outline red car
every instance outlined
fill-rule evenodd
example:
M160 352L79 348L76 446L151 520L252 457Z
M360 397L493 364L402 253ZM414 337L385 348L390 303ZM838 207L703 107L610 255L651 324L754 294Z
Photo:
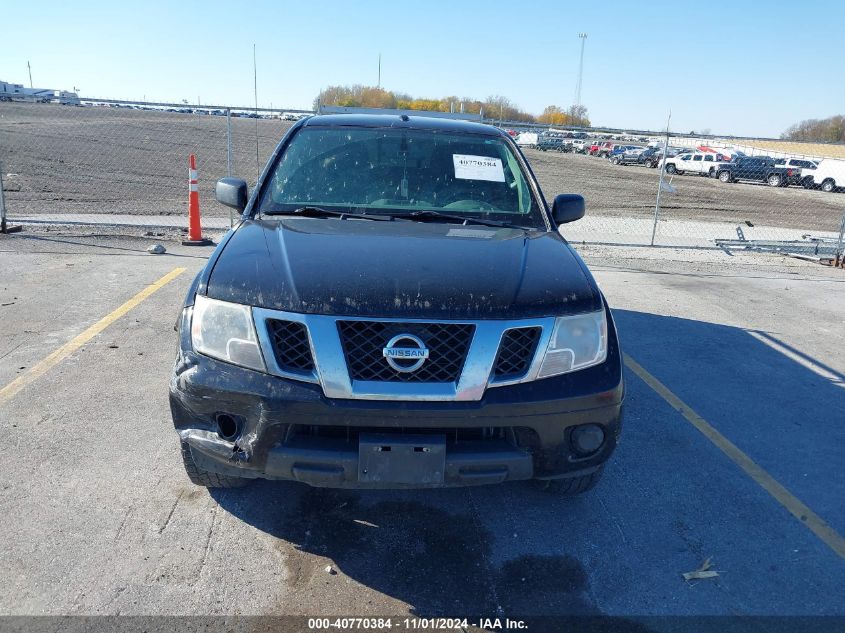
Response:
M607 157L611 152L614 147L614 143L607 141L599 143L597 142L591 145L589 150L589 154L594 156Z

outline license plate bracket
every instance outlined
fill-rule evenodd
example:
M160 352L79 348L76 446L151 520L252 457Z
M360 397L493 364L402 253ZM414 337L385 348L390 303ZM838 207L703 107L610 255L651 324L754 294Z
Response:
M435 485L444 483L446 444L445 435L397 434L365 433L359 436L358 480L362 483L419 485Z

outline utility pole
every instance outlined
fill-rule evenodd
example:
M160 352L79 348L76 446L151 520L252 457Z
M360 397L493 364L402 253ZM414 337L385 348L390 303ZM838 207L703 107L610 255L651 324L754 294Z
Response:
M27 60L27 65L28 69L30 84L30 88L33 89L33 84L32 79L30 62L28 61Z
M581 41L581 46L579 68L577 79L574 104L578 109L581 104L582 78L583 74L583 65L585 44L588 34L584 32L578 34L578 36Z
M377 86L380 90L381 84L381 53L379 53L378 58L378 81Z
M258 141L258 117L257 119L258 111L257 88L257 73L256 50L256 46L254 42L253 47L254 82L254 93L255 115L256 115L255 122L255 133L256 155L256 161L257 177L261 176L260 175L259 142Z

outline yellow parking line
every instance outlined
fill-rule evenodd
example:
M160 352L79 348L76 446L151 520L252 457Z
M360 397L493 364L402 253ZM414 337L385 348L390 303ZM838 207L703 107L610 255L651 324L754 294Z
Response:
M176 268L157 281L145 288L112 312L60 347L0 390L0 403L11 398L27 385L43 375L53 367L89 341L111 324L134 308L158 290L184 272L187 268Z
M625 363L630 369L708 439L776 500L839 556L845 559L845 539L821 518L777 481L766 471L718 431L657 379L634 360L626 354Z

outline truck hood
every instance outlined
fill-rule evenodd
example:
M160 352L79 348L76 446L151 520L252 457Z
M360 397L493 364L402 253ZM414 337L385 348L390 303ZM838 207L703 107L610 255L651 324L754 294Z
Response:
M557 233L456 224L287 217L245 221L225 244L209 276L205 292L211 298L296 313L394 318L501 319L559 315L598 310L602 304L596 284L580 258Z

